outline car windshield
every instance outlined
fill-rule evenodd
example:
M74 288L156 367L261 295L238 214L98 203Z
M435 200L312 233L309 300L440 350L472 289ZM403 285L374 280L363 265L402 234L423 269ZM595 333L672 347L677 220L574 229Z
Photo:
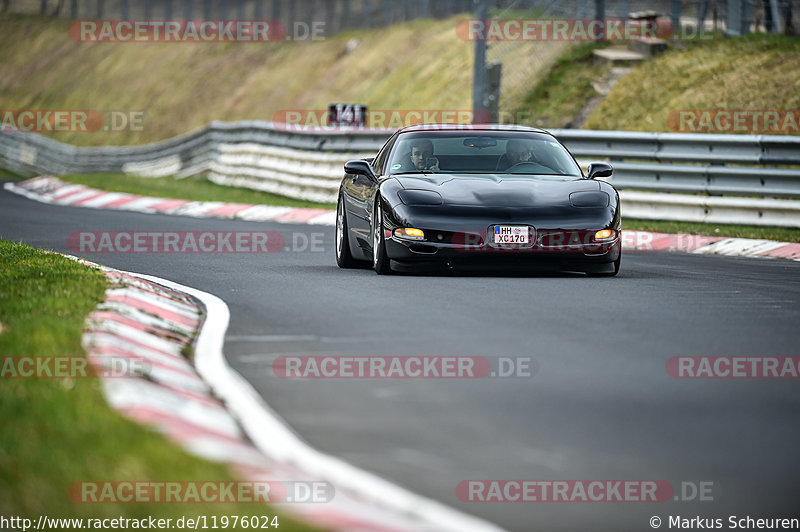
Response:
M467 130L452 132L410 132L401 134L393 150L388 170L388 174L417 173L482 174L510 174L525 176L582 177L581 170L567 150L550 135L532 132L488 131Z

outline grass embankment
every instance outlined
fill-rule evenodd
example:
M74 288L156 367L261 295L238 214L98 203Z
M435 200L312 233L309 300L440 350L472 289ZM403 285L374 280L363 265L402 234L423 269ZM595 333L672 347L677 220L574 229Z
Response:
M680 122L668 119L670 113L685 110L707 111L720 110L796 110L800 108L800 39L782 36L754 34L732 38L718 36L713 38L679 42L676 46L652 60L646 61L622 78L588 117L583 127L587 129L662 132L675 131ZM611 68L594 60L592 53L600 44L578 44L558 60L532 89L518 109L520 116L531 116L530 125L549 128L568 127L589 100L600 96L591 84ZM788 128L778 134L798 134L798 129ZM745 130L731 133L752 133Z
M10 170L0 167L0 180L19 180L24 178L24 177Z
M656 132L671 131L667 118L671 112L683 110L800 110L800 39L775 35L753 34L743 37L690 41L685 42L685 47L671 50L650 61L646 61L633 72L620 80L601 104L589 117L584 127L588 129L645 131ZM789 128L780 134L798 134L798 130Z
M234 480L226 467L191 456L158 434L122 417L109 407L102 393L99 380L92 378L0 378L0 415L3 425L0 435L0 515L38 519L39 514L56 517L112 518L116 517L143 518L150 516L176 519L182 516L262 515L271 513L270 508L254 504L220 504L78 503L71 500L69 489L73 483L83 481L219 481ZM81 340L85 317L103 298L106 282L102 273L55 254L47 254L22 244L0 241L0 357L84 356ZM281 530L311 530L281 515Z
M0 15L0 98L4 109L65 109L134 112L145 112L142 131L48 134L55 139L77 145L134 145L165 139L205 125L214 120L232 121L250 119L272 120L280 110L326 110L331 102L363 103L373 110L471 110L473 43L461 38L456 31L461 15L442 20L419 20L373 30L352 30L318 41L285 41L270 43L84 43L73 42L67 34L69 21L30 16ZM541 43L508 43L504 49L504 61L511 65L528 65L533 49ZM535 64L529 77L509 78L503 90L526 85L550 64L545 61Z
M593 51L609 46L608 44L586 43L575 45L564 53L527 95L515 113L519 116L529 118L528 125L550 129L571 127L572 123L589 100L599 95L593 87L592 82L598 79L609 70L610 66L594 61Z

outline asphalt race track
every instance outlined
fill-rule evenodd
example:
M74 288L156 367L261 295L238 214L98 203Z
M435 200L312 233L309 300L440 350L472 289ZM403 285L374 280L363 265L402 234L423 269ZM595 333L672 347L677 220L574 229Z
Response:
M340 270L334 263L332 227L196 219L46 205L0 190L0 237L69 253L66 236L75 231L273 230L282 233L290 250L265 254L81 254L86 258L120 269L155 275L216 294L227 302L232 314L225 349L230 364L249 380L279 415L312 445L430 497L513 530L650 530L650 518L687 517L798 517L800 485L800 382L796 379L675 379L666 372L667 359L676 356L800 356L800 263L794 261L656 253L625 253L619 277L602 279L567 274L530 276L435 275L379 277L369 270ZM465 379L286 379L276 376L271 362L285 355L458 355L533 358L534 373L529 377ZM562 480L598 479L666 480L681 500L655 503L469 503L455 497L458 482L471 479ZM703 502L695 490L703 481L707 490Z

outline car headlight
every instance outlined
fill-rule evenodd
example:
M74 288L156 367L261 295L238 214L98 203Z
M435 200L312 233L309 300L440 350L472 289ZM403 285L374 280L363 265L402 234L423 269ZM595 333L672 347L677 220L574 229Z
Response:
M607 207L609 204L609 196L606 192L600 191L580 191L571 193L569 197L570 204L574 207Z
M416 241L425 239L425 234L423 230L415 228L396 228L393 233L396 237L407 240L414 240Z
M616 237L614 230L608 229L605 229L595 232L593 238L594 241L604 241L611 240Z
M411 206L430 206L441 205L443 202L441 195L434 191L414 189L406 189L398 191L398 195L403 204Z

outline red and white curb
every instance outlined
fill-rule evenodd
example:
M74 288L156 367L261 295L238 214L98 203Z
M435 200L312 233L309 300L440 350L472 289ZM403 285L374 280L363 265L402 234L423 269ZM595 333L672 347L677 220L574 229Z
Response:
M37 201L54 204L81 207L188 216L202 218L237 219L252 221L272 221L282 223L297 223L317 225L335 225L335 211L324 209L283 207L262 205L157 198L117 192L109 192L80 185L66 183L53 176L41 176L20 182L8 182L4 185L5 189Z
M207 218L239 219L251 221L267 221L335 226L335 211L320 209L298 208L216 202L205 202L137 196L130 194L107 192L79 185L67 184L52 176L41 176L17 183L7 182L4 189L41 202L63 205L189 216ZM643 231L623 231L623 249L627 251L650 251L683 252L699 254L793 259L800 261L800 244L757 239L716 237L679 234L666 234Z
M329 502L278 502L279 509L320 528L336 531L375 532L424 531L500 531L495 525L418 495L340 460L311 448L278 417L244 378L229 367L223 354L224 337L230 319L227 304L216 296L160 278L116 270L83 259L69 257L83 264L101 270L111 283L104 301L88 316L83 337L83 345L92 364L108 367L123 357L135 361L140 374L101 377L104 392L110 404L124 415L160 432L192 453L205 458L230 464L242 479L254 482L327 482L332 486L334 495ZM193 365L182 353L192 345L194 349Z
M647 251L684 252L696 254L778 258L784 258L800 261L800 243L790 243L759 239L715 237L710 236L679 234L667 234L642 231L623 231L623 249L627 251Z

